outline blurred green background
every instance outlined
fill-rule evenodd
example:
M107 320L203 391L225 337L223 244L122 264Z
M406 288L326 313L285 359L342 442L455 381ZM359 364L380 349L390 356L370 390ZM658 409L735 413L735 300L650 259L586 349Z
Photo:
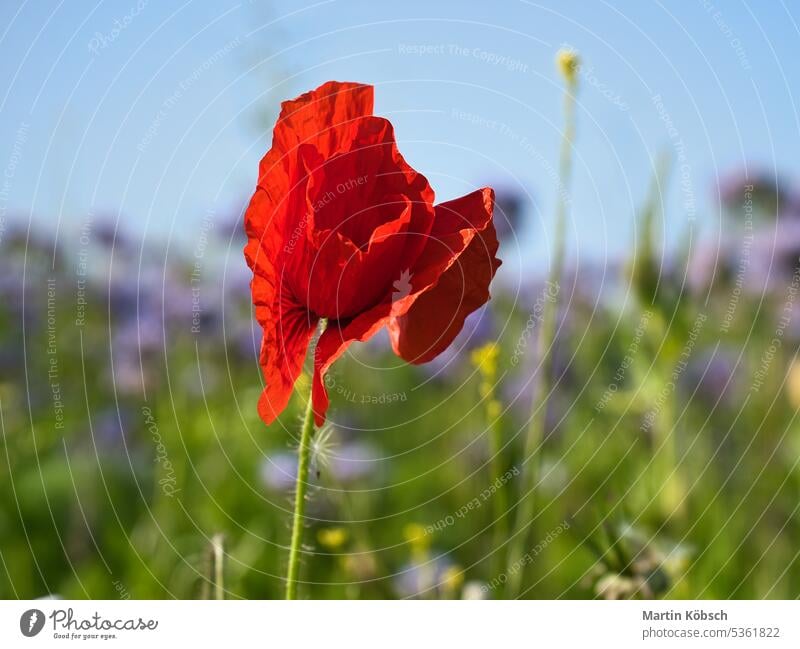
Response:
M794 414L800 403L797 303L800 233L794 212L771 213L779 186L761 180L750 190L731 177L726 207L730 236L715 265L703 248L664 267L645 233L659 215L645 209L634 257L602 284L595 269L569 270L556 287L534 276L513 290L498 276L489 305L472 316L454 345L433 363L417 367L401 364L383 336L353 348L327 378L333 404L328 423L316 436L301 588L304 597L503 597L505 536L496 536L497 517L520 498L525 428L538 361L533 349L543 307L557 297L560 304L546 436L538 453L539 475L523 587L528 597L795 597L798 567L798 427ZM229 229L218 227L190 257L153 249L101 220L88 223L72 247L39 232L11 228L4 234L0 383L3 447L0 529L3 597L211 597L219 586L227 597L281 597L294 475L295 447L308 379L304 376L286 413L269 428L258 421L255 405L261 386L255 351L260 341L250 310L246 268L225 258L238 252L242 236L234 218ZM492 491L490 434L499 428L504 481ZM522 216L521 197L498 195L499 219Z
M784 4L764 7L561 2L489 4L451 2L319 3L109 4L76 9L21 2L4 4L0 118L0 598L277 598L283 596L296 452L308 378L305 374L281 419L267 428L258 418L260 332L252 315L241 218L280 103L331 78L376 85L376 112L394 121L400 149L445 200L487 184L495 186L502 261L489 304L471 317L454 345L427 366L407 366L393 355L385 334L349 350L327 378L331 402L327 426L316 433L299 593L304 598L688 598L794 598L800 594L800 427L795 416L800 404L800 192L796 182L799 129L795 107L797 19ZM564 191L557 174L563 86L552 55L564 42L582 52L565 273L556 286L545 281L552 254L552 213ZM535 351L543 309L558 308L543 437L531 462L523 449L542 360ZM518 566L506 557L527 471L535 477L534 509ZM443 46L437 55L411 54L415 46Z

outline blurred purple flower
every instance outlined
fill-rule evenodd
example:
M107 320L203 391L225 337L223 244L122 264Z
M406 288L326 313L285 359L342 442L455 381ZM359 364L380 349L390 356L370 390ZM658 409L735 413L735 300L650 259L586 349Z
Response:
M697 244L688 262L687 279L688 286L693 292L702 293L708 290L712 281L716 288L725 287L735 278L740 261L738 257L741 243L737 246L731 237L727 237L720 240L706 240Z
M800 221L790 220L779 220L772 226L759 229L754 235L748 268L746 275L746 287L756 295L766 290L782 294L792 280L793 275L800 267Z
M247 361L257 361L261 343L262 333L256 328L254 319L251 323L237 322L232 325L232 328L229 327L226 333L226 342L228 349L235 353L240 360Z
M777 218L786 212L791 205L791 197L780 180L774 173L767 170L762 169L749 172L743 170L737 171L729 174L722 179L718 188L720 200L724 208L731 214L744 218L748 215L746 204L748 200L752 201L752 215L770 218Z
M529 200L526 194L519 188L503 183L494 183L495 199L494 223L497 234L501 241L518 238L520 237L520 231L524 224L522 219Z
M250 304L251 296L251 292L250 287L252 279L252 274L244 261L238 256L230 256L227 260L224 289L225 293L235 299L240 299Z
M140 357L130 349L124 349L122 353L114 355L113 374L110 380L115 393L124 396L138 396L142 394L145 385L149 383L148 379L149 373L147 369L140 362Z
M534 389L537 383L536 378L532 375L535 370L529 366L521 372L507 378L500 386L501 401L509 406L509 411L519 423L525 423L529 421L533 404ZM549 436L555 432L558 425L569 407L563 403L563 399L557 393L547 400L545 418L545 435Z
M89 226L88 230L91 240L95 242L101 247L114 251L115 255L131 252L131 245L132 239L126 235L121 226L123 219L116 215L106 214L99 217Z
M737 392L736 355L731 351L717 349L715 354L709 350L698 350L697 354L690 359L687 369L682 376L681 389L688 398L700 398L703 402L703 407L707 409L718 403L731 404Z
M412 561L405 565L395 576L393 581L394 589L399 597L406 598L433 597L437 594L435 589L443 583L447 570L454 564L444 556L437 556L429 559Z
M381 462L375 448L368 444L360 442L349 442L334 447L330 455L329 469L337 481L346 484L363 478L376 471Z
M163 352L165 335L164 327L160 318L156 313L147 310L138 317L125 319L116 327L112 321L112 353L131 354L135 355Z
M126 320L135 317L138 307L140 294L135 284L116 275L110 282L107 288L109 305L112 316L112 321L119 319Z
M30 224L30 218L17 215L8 218L7 223L0 242L3 255L13 255L21 257L32 257L36 255L46 256L51 259L57 250L56 242L47 232Z
M261 482L270 489L277 491L281 491L293 489L295 484L297 473L297 458L296 453L286 451L271 454L271 455L264 457L259 467L259 477Z
M313 482L319 474L323 479L327 472L338 483L347 484L360 480L375 472L381 461L377 450L371 445L360 442L349 442L344 444L333 444L324 450L324 458L318 460L312 452L312 470L308 478ZM297 456L295 451L281 451L267 455L261 462L259 472L261 482L270 489L278 491L294 488L297 468ZM323 435L322 431L318 433L317 438Z
M95 442L102 448L116 448L125 444L126 437L126 432L130 430L133 423L133 414L128 408L115 409L109 408L101 411L92 417L91 422L91 428Z
M214 235L224 244L235 248L244 246L246 239L244 227L244 213L247 205L246 202L243 206L229 209L224 215L220 217L213 230Z

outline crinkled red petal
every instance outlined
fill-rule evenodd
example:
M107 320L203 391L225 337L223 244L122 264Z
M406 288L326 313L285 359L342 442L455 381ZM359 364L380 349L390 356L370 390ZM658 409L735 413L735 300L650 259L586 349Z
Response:
M420 269L421 275L445 265L446 269L438 275L436 281L419 295L404 314L393 317L388 325L394 352L408 362L423 363L431 360L447 348L462 328L466 317L489 300L489 285L501 263L496 257L498 242L492 220L493 194L491 189L486 188L455 200L436 206L436 231L439 235L439 239L432 238L429 246L421 257L421 263L428 264Z

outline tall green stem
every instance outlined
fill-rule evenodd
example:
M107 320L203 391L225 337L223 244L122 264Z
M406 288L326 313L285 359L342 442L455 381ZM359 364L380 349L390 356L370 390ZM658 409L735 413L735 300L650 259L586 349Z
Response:
M494 528L491 567L495 568L502 565L502 547L504 539L507 538L508 487L503 480L505 465L503 461L503 443L501 426L497 418L491 419L493 413L489 413L488 424L490 428L491 475L492 483L496 488L493 522Z
M507 490L504 484L503 473L505 466L503 455L503 443L500 417L502 408L500 403L496 398L495 389L497 378L497 361L500 350L498 343L492 342L472 351L471 359L481 378L479 393L485 407L485 420L489 441L490 459L489 468L490 480L496 491L493 500L493 521L494 539L490 563L492 573L496 573L502 559L501 553L504 540L507 535L506 525L507 505Z
M507 491L503 481L505 466L503 459L503 446L502 429L499 421L495 419L488 422L490 430L491 473L492 483L498 487L496 498L495 515L496 539L495 552L499 552L500 543L506 534L506 523L505 519L508 507Z
M514 530L510 540L506 569L507 597L517 597L520 592L525 568L524 553L530 533L530 524L535 512L535 492L540 476L541 446L545 431L547 406L553 362L552 348L555 336L558 307L557 296L544 302L540 332L537 341L537 356L540 360L539 370L534 378L531 415L524 445L524 463L522 469L522 490L516 513ZM577 88L577 58L565 65L560 61L566 82L564 101L564 112L565 124L560 148L558 200L556 210L553 260L549 272L550 287L559 287L564 263L567 213L569 203L567 193L572 174L572 149L575 132L575 95Z
M293 600L297 598L297 582L300 559L300 549L305 515L308 474L311 452L311 441L314 430L313 402L311 394L309 394L304 417L298 453L298 467L296 479L295 498L286 586L285 600Z

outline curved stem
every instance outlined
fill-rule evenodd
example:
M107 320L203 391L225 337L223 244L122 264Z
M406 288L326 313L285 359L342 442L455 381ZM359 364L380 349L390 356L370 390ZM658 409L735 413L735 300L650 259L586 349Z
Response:
M300 550L305 513L308 473L311 451L311 440L314 428L313 404L311 394L309 394L302 429L300 443L298 451L298 469L296 479L295 499L286 585L285 599L292 600L297 599L297 581L300 557Z
M553 361L553 343L555 338L558 298L545 301L542 316L542 323L538 339L537 350L540 366L534 381L532 407L527 434L524 444L522 479L522 493L518 505L507 558L506 572L508 597L517 597L520 591L525 569L524 552L530 533L530 524L535 512L535 492L539 480L541 454L540 450L545 431L547 405ZM559 288L565 255L566 224L568 205L567 193L572 173L572 149L575 132L575 98L576 84L574 78L568 81L564 98L564 109L565 123L560 150L558 199L555 220L554 255L549 274L549 286Z

